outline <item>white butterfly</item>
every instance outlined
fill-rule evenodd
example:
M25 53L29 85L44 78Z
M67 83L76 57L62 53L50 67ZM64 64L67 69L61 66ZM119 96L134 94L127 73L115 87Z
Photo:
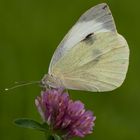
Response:
M105 91L110 91L115 89L120 86L123 82L126 76L127 71L129 62L129 50L128 45L125 39L121 35L117 33L116 27L110 10L107 4L103 3L90 9L82 15L75 25L72 28L64 38L57 48L52 58L49 68L49 72L43 77L42 81L42 85L47 88L48 86L54 88L63 87L69 89L82 90L98 92Z

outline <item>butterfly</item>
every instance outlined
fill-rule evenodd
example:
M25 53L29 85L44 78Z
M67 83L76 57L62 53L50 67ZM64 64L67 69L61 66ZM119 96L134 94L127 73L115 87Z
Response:
M63 87L67 89L80 90L96 92L111 91L121 86L125 78L128 69L129 61L129 50L128 45L124 37L118 33L115 24L113 17L108 5L104 2L93 7L84 13L79 19L76 23L66 35L59 45L54 53L49 66L48 74L45 74L41 81L42 86L47 89L48 87L55 88Z

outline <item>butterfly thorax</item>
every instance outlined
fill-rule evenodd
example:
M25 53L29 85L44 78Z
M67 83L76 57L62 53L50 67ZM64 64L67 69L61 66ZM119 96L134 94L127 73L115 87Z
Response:
M57 78L52 75L48 74L45 74L41 81L41 85L42 87L47 89L48 88L53 87L51 88L56 88L63 87L63 85L60 79Z

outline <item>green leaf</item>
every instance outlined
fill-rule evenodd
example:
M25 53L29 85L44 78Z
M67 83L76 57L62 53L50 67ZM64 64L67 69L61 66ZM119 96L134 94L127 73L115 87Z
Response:
M25 118L21 118L17 119L13 122L20 127L33 129L41 131L47 131L48 129L49 128L47 124L40 124L40 123L35 121L31 119Z

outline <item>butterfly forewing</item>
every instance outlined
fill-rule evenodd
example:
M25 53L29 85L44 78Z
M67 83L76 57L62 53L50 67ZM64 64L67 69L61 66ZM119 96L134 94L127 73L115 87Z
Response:
M111 12L107 4L105 3L101 3L103 4L99 4L93 7L83 14L72 28L67 34L61 42L57 48L52 58L49 69L49 74L51 71L51 69L56 62L66 53L79 42L85 38L87 36L92 33L96 34L96 33L100 32L104 32L111 31L116 32L116 28L113 17L112 16Z
M103 3L96 6L90 9L81 16L77 22L68 33L64 38L56 50L52 58L49 69L49 75L51 75L62 82L62 84L65 88L72 89L92 91L110 91L120 86L123 82L126 76L129 60L129 50L128 45L126 41L122 36L117 33L116 27L111 13L107 4Z

